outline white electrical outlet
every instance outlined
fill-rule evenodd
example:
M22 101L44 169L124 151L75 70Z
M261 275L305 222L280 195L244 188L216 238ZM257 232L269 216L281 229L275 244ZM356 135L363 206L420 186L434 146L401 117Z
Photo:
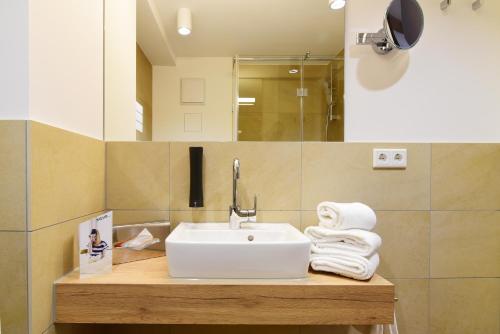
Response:
M401 169L407 168L407 149L379 149L375 148L373 151L373 168Z

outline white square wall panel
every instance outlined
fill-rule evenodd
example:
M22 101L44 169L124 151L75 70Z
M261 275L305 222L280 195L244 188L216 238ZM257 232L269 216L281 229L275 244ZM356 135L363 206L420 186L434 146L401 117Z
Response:
M201 132L202 130L202 117L201 113L185 113L184 116L184 131L187 132Z
M185 103L190 104L192 103L197 104L201 104L205 103L205 80L202 78L181 78L181 103Z

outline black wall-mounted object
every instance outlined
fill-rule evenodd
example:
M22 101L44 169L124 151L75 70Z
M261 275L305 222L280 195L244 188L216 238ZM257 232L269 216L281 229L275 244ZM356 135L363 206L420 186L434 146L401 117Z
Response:
M203 172L202 174L203 166L203 147L189 147L190 159L190 186L189 207L204 207L203 198Z

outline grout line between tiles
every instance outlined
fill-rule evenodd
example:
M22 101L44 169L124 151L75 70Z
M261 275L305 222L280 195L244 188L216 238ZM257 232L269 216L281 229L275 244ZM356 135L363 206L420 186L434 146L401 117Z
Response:
M430 334L431 324L431 306L432 300L431 302L432 297L430 289L431 267L432 263L431 259L432 255L432 224L433 226L432 217L432 178L433 172L432 168L433 162L433 146L431 142L429 150L430 150L429 165L429 229L428 240L429 238L428 247L428 278L429 280L427 286L427 293L428 297L427 312L428 310L427 319L427 330Z
M27 231L23 233L25 233L26 258L26 262L27 286L27 316L28 334L32 333L32 294L32 267L31 263L32 259L31 252L32 249L31 244L31 233Z
M299 204L300 208L299 225L301 231L303 231L304 230L302 218L303 200L303 177L304 173L303 168L303 155L304 149L303 151L304 144L302 141L300 144L300 162L299 167L300 171L299 180Z
M32 301L32 267L31 263L32 259L31 254L31 234L28 232L31 228L31 172L31 134L29 120L25 121L24 136L25 134L25 238L26 260L26 283L27 301L26 299L27 307L27 318L28 334L32 334L32 313L31 309Z
M33 230L27 231L28 232L35 232L52 227L59 225L61 225L68 222L79 219L84 218L84 217L94 215L102 212L107 210L98 210L98 211L86 214L63 221L57 222L57 223L41 227Z
M108 180L108 145L104 140L105 150L104 148L105 153L104 160L104 206L105 210L108 210L108 194L107 190L108 184L107 186Z
M169 178L168 192L169 192L168 198L168 202L169 220L171 220L170 214L173 202L173 192L172 194L173 187L173 183L174 181L172 175L173 168L172 163L173 159L172 154L173 156L173 146L170 141L168 144L169 150L169 159L168 164L169 172L168 170Z

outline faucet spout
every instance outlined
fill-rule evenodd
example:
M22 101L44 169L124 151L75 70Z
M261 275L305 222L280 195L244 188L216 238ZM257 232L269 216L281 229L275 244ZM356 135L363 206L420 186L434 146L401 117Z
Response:
M229 209L229 225L231 229L238 229L241 227L241 223L244 222L256 221L257 207L257 196L254 197L254 208L246 210L240 208L238 204L238 191L237 187L239 182L237 182L240 177L240 162L238 158L233 159L233 189L232 204Z
M235 209L236 208L238 207L237 202L237 182L240 176L240 162L238 158L233 159L233 188L232 205Z

